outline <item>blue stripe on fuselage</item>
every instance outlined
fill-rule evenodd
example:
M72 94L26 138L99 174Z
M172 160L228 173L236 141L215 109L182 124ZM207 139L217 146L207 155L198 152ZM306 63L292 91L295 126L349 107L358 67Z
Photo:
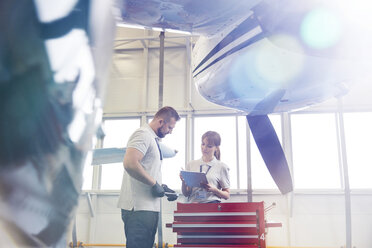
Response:
M258 34L250 39L249 39L242 43L237 46L234 47L225 53L214 60L197 73L198 74L193 75L193 79L194 78L208 68L219 61L228 56L250 45L266 37L264 33L265 32L262 32Z
M245 20L234 29L214 47L202 61L196 67L193 71L193 73L194 73L213 56L225 47L234 41L248 32L259 26L259 22L258 21L255 17L253 13ZM205 68L201 71L203 71L207 68ZM210 66L209 64L208 67Z

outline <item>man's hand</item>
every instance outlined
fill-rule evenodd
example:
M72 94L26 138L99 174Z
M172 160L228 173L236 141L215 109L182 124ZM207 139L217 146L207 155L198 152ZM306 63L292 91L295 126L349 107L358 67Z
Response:
M171 193L175 193L175 191L169 188L166 184L162 184L162 186L165 192Z
M166 184L162 184L162 186L165 192L166 197L167 195L167 200L169 201L173 201L177 200L178 196L175 191L169 188Z
M165 193L165 192L162 186L159 185L157 181L152 187L151 190L152 195L155 197L163 197Z
M167 196L167 200L169 201L173 201L177 200L178 196L176 193L169 193L167 194L168 193L164 194Z

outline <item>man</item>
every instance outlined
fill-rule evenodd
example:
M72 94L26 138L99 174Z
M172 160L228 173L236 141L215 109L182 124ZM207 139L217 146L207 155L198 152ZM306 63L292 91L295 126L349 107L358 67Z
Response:
M146 124L134 132L128 141L126 153L124 157L124 172L122 186L118 204L121 209L122 217L126 239L126 246L129 248L149 248L153 247L158 222L160 207L160 199L165 195L164 190L161 184L161 173L162 155L158 143L158 139L162 138L171 133L180 117L176 111L171 107L162 107L155 115L154 119L148 124Z

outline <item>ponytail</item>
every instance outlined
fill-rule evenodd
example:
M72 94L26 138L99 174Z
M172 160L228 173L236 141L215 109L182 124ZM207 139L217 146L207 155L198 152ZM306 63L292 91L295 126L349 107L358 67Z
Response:
M221 160L220 159L221 154L219 146L216 146L216 150L214 154L217 160Z

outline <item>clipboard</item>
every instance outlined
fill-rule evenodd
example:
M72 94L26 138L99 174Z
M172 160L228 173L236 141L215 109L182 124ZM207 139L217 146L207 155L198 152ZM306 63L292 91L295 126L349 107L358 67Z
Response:
M205 173L198 172L182 171L181 170L181 175L185 182L187 186L192 187L201 187L201 183L209 184L208 183Z

